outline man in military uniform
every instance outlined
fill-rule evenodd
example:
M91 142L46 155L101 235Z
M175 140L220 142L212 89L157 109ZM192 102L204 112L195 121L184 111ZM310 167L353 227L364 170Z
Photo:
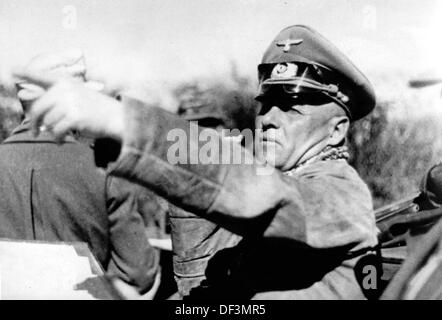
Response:
M172 234L174 257L173 255L174 269L174 275L177 282L180 297L185 297L191 295L195 296L195 288L205 285L207 266L210 261L220 250L236 246L242 237L231 232L213 222L181 208L171 205L169 214ZM207 93L196 85L183 88L178 94L180 103L177 114L185 120L194 122L202 129L213 129L219 132L224 129L234 129L235 120L226 108L216 104Z
M243 164L202 164L189 161L172 165L167 159L167 152L172 143L167 140L167 133L172 129L180 128L191 139L190 144L202 144L189 134L189 125L183 120L163 110L135 100L123 104L71 82L58 82L48 76L21 72L18 76L45 86L49 91L31 107L35 127L42 123L50 127L55 136L63 136L67 130L74 128L87 130L97 136L108 136L121 141L122 149L119 158L109 172L114 175L126 178L151 189L178 206L191 211L243 237L242 241L235 247L221 252L210 261L206 273L206 292L217 292L229 297L287 299L353 299L364 298L353 273L353 267L359 254L377 243L371 196L366 185L346 160L347 154L344 144L349 123L367 115L375 107L375 96L369 81L335 46L311 28L303 26L291 26L281 31L268 48L258 69L260 84L258 99L262 104L257 119L257 143L262 143L264 164L253 160L254 155L237 145L245 160Z
M86 242L106 272L122 280L142 294L152 287L158 267L158 256L149 243L144 231L143 221L136 209L136 199L131 191L131 184L124 180L106 176L95 167L93 153L90 148L74 139L73 135L69 134L63 139L56 141L51 133L46 130L37 137L32 134L29 109L33 101L44 93L43 89L28 82L17 83L18 97L24 110L24 120L0 146L0 175L2 182L0 189L0 238L48 241ZM58 78L72 79L80 83L84 82L86 69L82 53L78 50L59 53L41 54L32 59L26 67L27 70L39 70ZM98 84L90 82L86 85L98 88Z

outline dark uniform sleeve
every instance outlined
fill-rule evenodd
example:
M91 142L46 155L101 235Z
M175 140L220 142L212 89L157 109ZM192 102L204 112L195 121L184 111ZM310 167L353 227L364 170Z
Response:
M137 195L132 185L124 180L112 177L107 177L107 196L110 227L111 251L111 259L107 270L109 274L117 276L127 283L135 287L140 293L144 293L152 287L159 264L159 255L156 249L150 246L145 230L143 220L137 209Z
M370 193L355 171L346 164L341 166L343 173L329 172L321 170L293 177L286 176L276 169L262 166L255 162L252 154L239 146L237 152L241 152L242 164L203 164L191 159L191 150L202 150L197 137L192 137L188 123L163 110L146 106L142 103L134 100L126 100L125 104L127 108L126 120L130 128L123 140L122 154L111 170L112 174L126 178L152 189L176 205L213 221L234 232L244 235L249 234L288 238L319 248L341 246L350 244L368 246L376 244L375 226ZM181 129L182 135L188 139L189 151L185 163L172 164L169 160L171 147L174 141L170 141L170 132L179 133ZM223 157L224 144L224 139L220 139L219 160Z

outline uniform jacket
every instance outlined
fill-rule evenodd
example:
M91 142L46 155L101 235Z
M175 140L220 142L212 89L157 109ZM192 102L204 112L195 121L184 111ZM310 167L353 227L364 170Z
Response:
M165 200L149 190L143 187L139 186L139 194L138 199L139 207L139 211L143 216L149 237L156 238L162 238L166 237L165 226L167 220L167 230L172 240L173 248L173 271L179 293L181 297L189 295L191 290L200 286L202 282L206 279L205 272L209 261L219 250L234 246L240 241L241 237L223 228L216 224L193 213L172 205Z
M215 292L229 292L231 297L238 293L242 297L272 299L363 298L352 269L355 260L348 260L348 253L376 245L376 229L370 192L353 168L344 160L332 160L317 162L303 167L291 177L275 169L265 168L253 161L253 156L244 149L239 150L244 158L243 164L203 164L190 160L191 152L187 153L187 161L173 165L168 160L168 151L175 141L168 141L168 134L172 129L179 130L189 139L188 144L201 147L204 143L190 136L188 123L163 110L147 106L137 100L126 100L125 104L127 112L126 120L128 125L119 159L111 169L111 174L135 181L153 190L176 205L243 237L240 243L234 247L219 251L210 261L205 272L208 281L201 288L219 288ZM220 138L220 145L226 142Z
M220 250L226 249L236 246L242 238L241 236L223 228L217 224L193 213L171 205L169 215L173 248L173 262L174 274L180 295L184 297L189 296L194 289L199 287L204 284L207 279L206 274L208 265Z
M95 167L92 149L75 141L72 137L67 137L63 143L57 144L49 133L43 132L35 138L30 131L28 122L23 122L0 146L0 237L14 239L75 242L79 241L86 242L103 267L109 272L136 286L142 292L151 286L156 271L158 260L157 254L149 245L144 230L142 218L137 212L130 185L122 179L109 178Z

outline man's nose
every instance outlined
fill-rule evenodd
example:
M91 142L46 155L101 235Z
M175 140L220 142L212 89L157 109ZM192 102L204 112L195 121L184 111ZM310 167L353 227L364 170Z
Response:
M257 121L258 119L257 127L262 129L265 130L271 128L279 128L280 124L282 110L278 107L276 106L272 106L265 114L258 116Z

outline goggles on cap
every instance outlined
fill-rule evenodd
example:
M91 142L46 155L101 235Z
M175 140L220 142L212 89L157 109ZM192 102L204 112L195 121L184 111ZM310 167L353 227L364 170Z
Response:
M258 67L260 84L259 93L255 100L261 101L273 94L273 90L276 86L289 96L293 97L300 96L307 96L320 93L325 95L343 107L346 112L350 115L349 109L347 105L350 100L349 96L342 92L337 84L332 84L338 82L331 76L332 72L324 67L320 67L314 64L285 62L274 64L262 64ZM330 79L328 82L326 79Z

